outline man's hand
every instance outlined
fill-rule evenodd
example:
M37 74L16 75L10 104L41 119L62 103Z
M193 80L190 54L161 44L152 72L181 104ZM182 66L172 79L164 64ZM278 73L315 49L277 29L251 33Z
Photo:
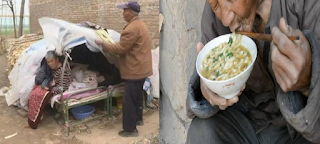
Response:
M107 50L107 47L108 43L100 39L96 39L95 41L97 45L101 45L104 50Z
M238 96L240 96L245 87L244 85L241 91L240 91L238 95L230 99L226 99L219 96L215 93L210 90L203 82L200 78L200 85L201 91L204 97L209 101L211 105L216 106L214 105L220 106L218 107L222 110L224 110L228 107L231 106L235 103L237 103L239 99ZM199 53L203 47L204 47L202 43L198 43L197 47L197 51L198 55Z
M312 56L309 42L308 41L300 30L294 30L289 26L287 24L285 20L281 17L279 28L277 27L273 28L272 32L272 36L273 40L271 43L271 50L272 68L274 72L277 81L281 88L284 92L293 91L300 91L304 93L304 91L309 89L311 78L311 72ZM289 40L287 36L299 36L299 40L293 41Z

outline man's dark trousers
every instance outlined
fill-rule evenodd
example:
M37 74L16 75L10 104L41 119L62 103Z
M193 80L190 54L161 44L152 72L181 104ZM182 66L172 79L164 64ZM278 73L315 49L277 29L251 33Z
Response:
M135 130L136 128L136 122L142 120L143 108L143 86L145 81L145 77L144 79L136 80L125 80L125 90L123 100L123 127L124 131L131 132Z

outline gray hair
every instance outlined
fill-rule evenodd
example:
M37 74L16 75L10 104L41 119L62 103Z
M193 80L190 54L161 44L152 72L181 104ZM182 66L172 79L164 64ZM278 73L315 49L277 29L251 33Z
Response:
M137 16L140 14L138 12L132 11L136 17Z
M46 61L47 60L50 59L57 59L58 58L55 52L56 51L48 51L45 56Z

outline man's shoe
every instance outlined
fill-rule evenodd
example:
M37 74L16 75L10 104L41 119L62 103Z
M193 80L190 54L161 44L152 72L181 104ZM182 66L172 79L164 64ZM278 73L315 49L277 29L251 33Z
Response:
M119 136L124 137L135 137L139 136L137 129L131 132L128 132L123 130L118 133Z
M137 126L143 126L144 124L142 120L138 121L136 123Z

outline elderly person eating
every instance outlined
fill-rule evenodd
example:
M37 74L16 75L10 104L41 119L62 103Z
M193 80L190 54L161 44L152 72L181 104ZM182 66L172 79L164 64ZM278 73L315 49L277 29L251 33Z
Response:
M320 80L319 76L320 72L320 49L319 45L320 37L320 22L319 18L320 10L320 1L314 0L207 0L204 9L201 23L202 33L201 42L197 46L198 53L206 43L218 36L233 32L237 30L258 33L272 34L272 42L267 42L255 40L258 50L258 55L251 74L243 91L231 99L225 99L210 91L202 82L196 72L192 76L190 82L187 100L187 114L192 121L188 131L187 144L206 143L250 143L254 144L263 143L282 144L292 143L296 144L307 143L320 143ZM287 36L299 36L299 40L290 41Z

